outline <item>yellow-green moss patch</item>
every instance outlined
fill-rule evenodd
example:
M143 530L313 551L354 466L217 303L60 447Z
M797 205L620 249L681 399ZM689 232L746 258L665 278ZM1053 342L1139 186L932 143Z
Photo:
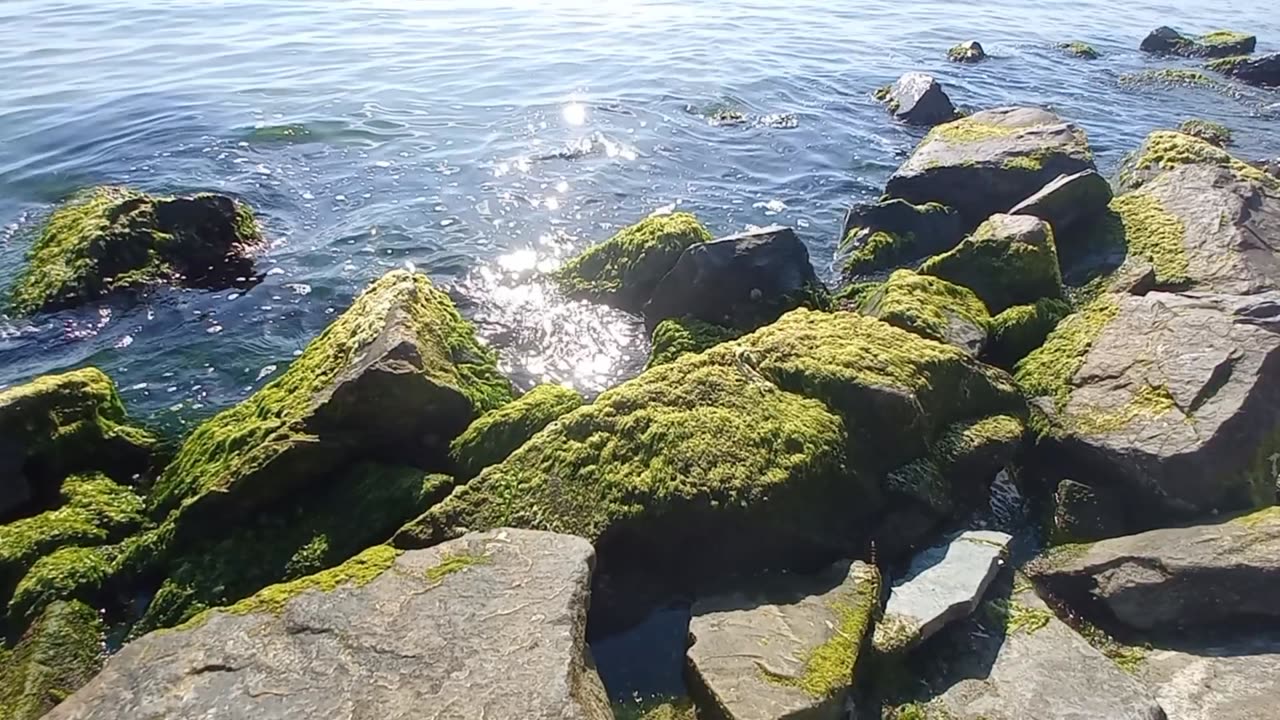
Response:
M90 680L102 667L104 631L97 612L81 602L57 602L48 606L26 631L11 650L6 650L0 644L0 718L7 720L37 720Z
M1240 179L1260 184L1272 188L1280 188L1280 181L1262 170L1237 159L1224 150L1200 138L1174 131L1158 130L1149 134L1135 156L1127 161L1120 178L1122 183L1131 188L1140 186L1144 180L1139 171L1148 170L1168 170L1182 165L1195 164L1216 165L1230 169Z
M652 335L650 357L647 367L651 368L672 362L681 356L690 353L698 353L741 335L739 331L702 321L692 317L663 319L655 328Z
M991 139L1009 137L1025 131L1027 127L987 123L969 118L962 118L957 120L937 126L930 131L923 142L927 143L933 140L938 140L954 144L973 143Z
M1183 122L1178 126L1178 131L1182 133L1205 141L1217 147L1223 148L1232 143L1232 130L1220 123L1199 119L1191 119Z
M463 552L455 552L445 556L436 564L426 569L425 576L429 581L436 583L453 574L473 566L486 564L490 563L490 558L484 554Z
M537 432L558 418L582 405L584 400L577 392L564 386L547 384L537 386L514 401L484 414L471 423L469 427L451 443L450 452L460 478L465 480L474 477L484 468L502 461Z
M1086 43L1077 41L1061 43L1056 46L1070 55L1083 59L1091 60L1100 58L1100 53L1090 45Z
M1178 408L1167 388L1147 385L1139 389L1128 402L1120 407L1108 409L1074 409L1068 421L1069 427L1076 432L1085 435L1098 435L1110 433L1125 429L1138 418L1155 418Z
M1013 598L1007 600L998 599L990 601L986 604L987 611L992 620L1003 627L1009 635L1020 634L1032 634L1046 627L1054 617L1053 613L1047 609L1030 607Z
M1065 407L1071 391L1070 381L1083 365L1087 352L1103 329L1118 313L1119 309L1114 298L1102 295L1061 321L1042 346L1032 352L1016 365L1015 379L1029 397L1046 397L1052 399L1059 409Z
M970 289L937 278L918 274L909 270L897 270L874 292L863 299L859 310L891 324L940 342L947 342L953 323L958 321L966 323L984 332L990 320L986 307Z
M696 720L696 714L692 702L686 698L657 697L649 698L643 698L638 696L630 700L614 703L612 707L615 720Z
M1070 314L1071 308L1067 302L1056 298L1043 298L1034 303L1010 307L990 320L990 339L984 355L988 362L1008 369L1044 343L1048 336L1062 319Z
M1181 219L1166 210L1157 198L1143 192L1131 192L1114 198L1110 205L1111 210L1117 214L1123 226L1124 238L1129 253L1147 260L1155 271L1157 283L1164 286L1180 286L1189 282L1189 262L1185 246L1186 227Z
M1248 528L1255 528L1265 524L1280 523L1280 506L1271 506L1246 515L1241 516L1233 519L1232 522L1242 525Z
M91 599L99 593L110 574L115 550L113 546L101 547L63 547L36 561L16 587L8 607L10 619L31 619L52 602L65 599Z

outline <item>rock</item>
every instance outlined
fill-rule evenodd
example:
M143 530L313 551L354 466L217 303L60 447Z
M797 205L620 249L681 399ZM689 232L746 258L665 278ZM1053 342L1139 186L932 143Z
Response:
M1280 697L1280 638L1273 632L1250 633L1248 637L1215 638L1174 649L1154 649L1147 654L1138 674L1139 679L1149 686L1170 720L1254 720L1275 715L1275 698Z
M0 647L0 716L8 720L37 720L53 709L59 701L81 687L97 673L103 663L104 629L96 611L80 602L59 602L50 605L26 631L11 650Z
M884 100L895 119L913 125L930 126L950 121L956 118L956 109L940 84L930 75L918 72L909 72L901 76L891 87Z
M923 258L951 249L965 236L961 219L955 211L936 203L913 205L898 198L857 205L846 212L838 253L845 257L840 266L846 281L912 264Z
M1059 481L1053 499L1053 509L1052 526L1049 530L1050 540L1055 543L1072 543L1095 540L1124 534L1126 525L1123 503L1114 492L1108 492L1068 478Z
M1101 57L1100 53L1090 45L1086 43L1077 41L1060 43L1056 47L1064 51L1069 55L1082 59L1089 60L1094 60Z
M948 50L947 55L949 61L961 63L974 63L982 61L987 57L982 46L976 41L970 40L954 46Z
M228 518L239 518L309 486L316 487L347 462L373 456L386 463L443 464L449 443L480 414L510 401L510 385L496 370L494 353L479 343L446 294L433 287L425 276L397 269L371 284L343 314L306 348L285 373L240 404L218 414L197 428L156 482L149 500L153 513L175 526L175 542L184 538L218 536Z
M1239 56L1227 57L1209 62L1206 67L1211 70L1222 73L1247 84L1265 87L1280 87L1280 53L1270 53L1256 58L1250 58Z
M1226 94L1234 93L1229 85L1214 79L1202 71L1184 68L1161 68L1122 74L1118 78L1119 85L1123 87L1135 87L1139 88L1150 87L1163 89L1182 88L1212 90Z
M561 416L581 406L584 400L577 392L565 386L544 384L537 386L509 404L486 413L472 423L450 446L450 453L456 465L458 478L463 481L473 478L484 468L502 461L536 433Z
M373 547L337 569L269 589L238 605L212 612L180 630L151 634L131 643L109 659L101 673L47 716L49 720L122 718L146 707L157 718L220 717L288 718L356 716L375 708L379 717L502 718L606 720L612 716L584 638L593 553L589 544L577 538L512 529L465 537L435 549L400 554L386 546Z
M835 720L843 718L847 692L856 675L864 639L874 625L873 616L879 605L880 581L877 569L867 563L842 561L815 576L781 575L755 578L747 591L700 599L693 606L689 632L692 643L687 653L691 693L703 707L715 708L728 720L780 720L798 717Z
M1079 720L1083 718L1106 718L1110 720L1165 720L1164 712L1146 689L1051 613L1033 592L1024 591L1007 600L988 601L972 621L951 628L930 646L933 658L927 684L938 694L927 704L946 717L993 720Z
M658 283L643 311L647 324L652 328L665 319L689 316L726 327L749 331L773 321L786 312L802 305L810 305L825 293L811 266L807 249L790 228L771 226L687 247L672 268Z
M704 322L693 317L686 317L680 318L670 318L662 321L655 327L652 334L650 356L646 369L669 363L685 354L701 352L720 343L741 336L739 331Z
M1142 51L1155 54L1168 54L1186 57L1201 57L1220 58L1230 56L1246 55L1253 52L1256 46L1256 36L1225 30L1218 30L1198 37L1186 36L1171 28L1162 26L1151 32L1139 46Z
M695 244L712 241L712 236L692 214L674 213L667 215L652 216L634 225L624 228L608 240L589 248L568 262L552 276L558 284L569 296L607 304L631 312L639 312L650 299L659 282L675 266L685 249Z
M1179 132L1202 140L1220 148L1224 148L1232 143L1232 131L1224 125L1215 122L1199 119L1190 119L1181 123L1178 128Z
M1150 133L1138 150L1127 157L1120 170L1118 180L1122 190L1133 190L1168 171L1187 165L1204 165L1228 170L1239 180L1252 182L1274 189L1280 189L1280 184L1261 170L1235 158L1224 150L1197 137L1173 131L1160 130Z
M951 537L943 543L922 551L914 557L902 577L896 579L875 634L875 646L880 653L891 654L903 652L925 641L951 623L969 617L977 608L1003 564L1010 536L1002 532L970 530Z
M924 337L953 345L974 356L981 352L986 342L990 317L984 305L972 291L937 278L917 274L908 270L898 270L893 273L886 282L862 300L860 310L865 314Z
M1016 205L1008 213L1012 215L1031 215L1049 223L1056 237L1060 238L1105 213L1113 195L1110 183L1094 170L1086 170L1076 174L1059 176L1034 194Z
M1033 303L1042 298L1060 298L1063 291L1053 232L1048 223L1029 215L997 215L992 216L953 250L931 258L921 265L920 272L971 288L992 312L999 313L1012 306Z
M1019 364L1016 377L1029 397L1044 398L1036 424L1042 433L1042 461L1067 477L1087 480L1091 487L1116 493L1115 509L1125 515L1130 529L1143 529L1219 511L1256 507L1276 502L1276 473L1269 458L1280 449L1280 390L1272 375L1280 369L1280 293L1269 292L1248 296L1151 292L1144 296L1104 295L1061 322L1045 343Z
M1255 622L1275 622L1280 612L1273 598L1280 589L1280 507L1269 507L1253 513L1210 524L1156 530L1079 545L1058 546L1031 564L1027 570L1047 591L1082 610L1097 606L1105 618L1139 631L1176 632L1176 628Z
M493 466L400 530L393 541L402 548L434 545L466 529L511 525L573 533L594 541L607 569L620 562L628 570L696 582L745 569L785 566L818 551L857 550L868 534L879 536L883 553L928 530L940 518L973 501L1015 449L1021 435L1022 402L1002 372L980 364L963 352L859 315L796 310L752 334L650 369L550 425L501 463ZM921 519L912 526L897 512Z
M1061 299L1043 298L1032 304L1013 306L996 315L989 324L989 341L984 352L984 361L1002 368L1011 369L1017 362L1042 345L1060 321L1071 313L1071 306Z
M71 199L51 215L29 253L30 262L10 289L10 311L18 316L72 307L119 290L174 283L190 287L218 288L248 281L253 274L251 253L264 242L250 208L227 196L206 193L187 197L154 197L121 187L100 187Z
M11 474L0 483L0 519L32 502L47 504L57 498L61 481L70 473L101 469L118 480L129 481L147 468L156 440L146 431L128 425L125 410L111 380L96 368L86 368L61 374L43 376L29 383L0 391L0 469L8 469Z
M934 128L889 180L886 189L887 195L916 204L935 202L956 209L968 227L973 227L993 214L1006 211L1060 175L1071 175L1095 167L1083 130L1041 109L1010 107L984 111Z

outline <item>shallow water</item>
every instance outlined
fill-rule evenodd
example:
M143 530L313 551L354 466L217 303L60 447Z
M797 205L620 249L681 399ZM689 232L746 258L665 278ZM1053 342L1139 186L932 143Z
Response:
M909 69L938 74L957 103L972 109L1019 102L1049 106L1086 127L1104 169L1109 169L1150 130L1200 115L1236 129L1239 155L1279 155L1277 95L1253 90L1235 97L1210 90L1120 87L1120 73L1176 63L1149 61L1135 50L1145 32L1163 22L1194 32L1226 24L1258 33L1261 50L1280 48L1280 17L1260 2L936 2L890 3L556 0L544 2L346 0L6 0L0 4L0 282L7 285L52 203L87 185L123 182L154 191L213 189L239 194L259 209L272 244L259 261L266 280L248 292L163 291L139 303L109 303L24 321L0 320L0 386L61 368L95 363L116 377L131 411L176 427L237 401L277 374L363 285L389 268L413 265L448 287L521 384L554 379L594 392L637 370L647 349L642 327L622 314L557 298L536 276L564 256L661 207L695 210L717 235L775 221L795 226L821 269L828 271L841 213L850 202L873 197L922 132L892 124L867 93ZM752 116L794 113L796 128L780 123L713 127L701 112L728 105ZM995 59L975 67L953 66L942 58L948 45L978 37ZM1087 40L1106 55L1093 63L1065 58L1053 42Z

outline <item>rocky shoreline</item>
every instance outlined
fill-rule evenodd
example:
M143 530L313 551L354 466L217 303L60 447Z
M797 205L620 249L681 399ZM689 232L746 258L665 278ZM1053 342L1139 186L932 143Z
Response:
M717 239L690 213L651 215L588 249L549 277L566 294L640 315L654 338L646 371L589 401L559 385L517 393L448 296L422 274L398 269L373 282L277 379L177 440L131 423L110 378L92 367L40 378L0 393L0 719L153 717L732 718L1231 720L1270 717L1280 686L1280 510L1280 178L1229 151L1230 131L1202 120L1151 133L1110 182L1098 173L1085 130L1044 108L1008 107L961 114L932 77L911 72L877 94L897 121L933 128L887 183L884 198L850 208L840 234L840 285L825 287L794 230L773 225ZM251 284L262 235L249 207L227 196L158 197L106 186L75 196L49 218L6 302L18 317L172 284L209 288ZM612 704L597 673L587 636L621 629L675 598L691 606L685 696ZM1243 81L1274 86L1274 55L1254 58L1255 37L1222 31L1192 38L1162 27L1141 43L1147 53L1210 59L1207 67ZM972 526L999 482L1014 485L1031 508L1030 553L1008 533ZM968 41L947 53L955 62L982 62L981 44ZM1061 48L1082 61L1097 53L1077 41Z

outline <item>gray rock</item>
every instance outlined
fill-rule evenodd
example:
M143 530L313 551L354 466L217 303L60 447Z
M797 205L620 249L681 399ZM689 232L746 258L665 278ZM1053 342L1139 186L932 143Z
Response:
M942 691L931 702L958 720L1097 720L1166 720L1166 715L1148 691L1054 615L1033 592L1022 592L1009 601L999 601L993 612L988 604L983 621L964 624L947 633L948 645L938 648L937 676L928 678L929 685Z
M964 63L975 63L984 60L987 56L983 48L979 42L971 40L959 44L949 49L947 55L948 59L953 62Z
M859 204L846 211L838 249L840 269L846 279L855 279L914 264L925 257L950 250L965 236L961 218L955 211L937 203L914 205L899 198Z
M673 268L659 282L644 310L645 321L651 329L664 319L690 316L725 327L751 330L774 321L783 313L810 302L818 294L825 292L815 274L805 245L789 227L771 226L752 230L710 242L695 244L684 250Z
M864 563L843 561L814 576L778 575L756 578L748 591L697 600L693 607L689 631L693 643L687 654L692 695L706 707L717 708L727 720L776 720L804 718L835 720L842 717L849 685L853 682L863 641L879 598L879 575L875 568ZM813 665L814 656L836 662L832 665Z
M1271 53L1255 58L1230 57L1211 62L1206 66L1210 69L1221 72L1242 82L1253 85L1265 87L1275 87L1280 86L1280 53Z
M886 98L886 103L894 118L907 124L929 126L953 120L956 116L956 109L940 84L930 75L918 72L904 73L891 87Z
M1138 672L1139 679L1150 687L1170 720L1257 720L1278 715L1277 700L1280 696L1280 636L1273 632L1242 638L1227 638L1176 649L1154 649L1147 654Z
M1033 216L996 214L992 216L954 249L929 259L920 266L920 273L938 277L969 288L985 303L989 311L997 314L1015 305L1031 304L1042 298L1058 298L1063 296L1062 281L1052 229L1047 223Z
M343 575L322 574L305 590L280 604L265 590L252 611L215 611L193 627L147 635L114 654L98 676L47 716L51 720L82 719L275 718L504 718L606 720L613 717L584 640L593 551L585 539L549 533L506 529L468 536L429 550L408 552L392 559L390 547L374 547L343 567L351 582L324 582Z
M1164 528L1133 535L1054 549L1029 565L1028 572L1051 593L1078 608L1088 608L1099 602L1106 610L1106 616L1140 632L1265 619L1272 622L1280 618L1280 605L1274 601L1280 592L1280 508L1272 507L1217 523L1178 528Z
M1032 215L1048 222L1059 239L1082 224L1095 219L1105 212L1113 196L1111 187L1107 180L1094 170L1086 170L1075 174L1059 176L1030 197L1015 205L1007 214L1016 215Z
M1067 386L1067 401L1053 422L1057 439L1042 445L1047 461L1065 474L1113 492L1130 529L1144 529L1220 511L1271 505L1276 499L1276 468L1270 458L1280 451L1280 293L1270 292L1247 296L1151 292L1144 296L1117 295L1103 300L1115 315L1103 325Z
M1005 107L986 111L934 128L908 159L889 180L886 189L887 194L917 204L935 201L956 209L971 228L994 213L1004 212L1063 174L1069 175L1095 168L1084 131L1045 110L1022 107Z
M875 637L877 650L886 653L902 652L923 642L951 623L969 616L975 611L1001 567L1011 536L1001 532L972 530L954 536L945 543L926 549L915 556L903 576L895 581L881 620L877 625Z

